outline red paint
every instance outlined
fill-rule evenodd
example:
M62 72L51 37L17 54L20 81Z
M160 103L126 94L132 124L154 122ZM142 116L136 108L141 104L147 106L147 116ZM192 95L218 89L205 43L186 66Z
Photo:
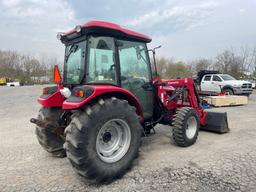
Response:
M93 99L104 94L112 94L112 93L117 95L119 93L126 95L126 100L127 98L128 102L135 106L137 113L141 118L141 121L145 120L144 119L142 109L140 104L136 96L129 91L125 89L119 87L108 85L90 85L94 90L93 94L81 102L77 103L64 101L63 105L62 106L64 110L77 109L83 106L89 102ZM85 84L84 86L86 86Z
M122 32L128 35L140 38L147 42L151 42L152 39L148 36L131 30L123 28L120 26L116 24L110 22L100 21L89 21L82 25L82 28L99 27L115 30ZM76 31L77 30L73 29L69 31L63 34L66 36L76 32Z
M181 79L165 80L159 81L158 79L158 83L165 82L169 85L167 86L161 86L158 87L158 97L160 98L164 105L168 110L177 110L178 108L185 107L192 107L197 113L200 121L200 125L204 125L206 120L207 112L204 112L200 105L198 105L198 103L194 87L194 83L193 79L189 78L185 78ZM175 90L173 88L178 88L180 87L186 87L187 89L187 96L188 100L187 101L183 101L177 98L178 99L171 101L173 102L167 102L168 99L170 94L172 94ZM169 87L168 86L172 86L173 87Z
M43 99L45 98L38 98L38 102L42 105L46 107L58 107L62 106L63 103L65 99L61 94L60 91L58 91L56 92L48 97L49 98Z
M74 96L78 97L79 95L78 90L76 88L74 91Z
M38 102L42 105L46 107L60 107L62 106L65 99L62 95L61 96L60 89L64 88L63 87L63 85L58 85L58 91L54 93L45 99L43 98L38 98Z

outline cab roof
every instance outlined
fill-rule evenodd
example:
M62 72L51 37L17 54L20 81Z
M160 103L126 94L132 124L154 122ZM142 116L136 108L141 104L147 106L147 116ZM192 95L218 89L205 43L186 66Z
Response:
M81 25L81 32L77 32L75 27L72 29L64 33L61 38L62 41L66 41L77 38L78 37L85 34L93 34L106 35L124 39L131 40L139 41L149 43L152 39L148 36L122 27L116 24L108 22L102 21L90 21Z

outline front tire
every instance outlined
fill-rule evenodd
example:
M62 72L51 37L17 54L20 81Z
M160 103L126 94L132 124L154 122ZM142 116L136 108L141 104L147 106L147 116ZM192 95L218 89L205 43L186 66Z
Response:
M234 93L232 89L229 88L225 88L227 89L223 89L225 90L223 91L225 95L234 95Z
M173 131L173 138L175 142L178 146L185 147L187 147L193 145L196 141L198 136L199 126L200 126L199 119L197 113L193 108L187 107L183 107L177 110L172 123Z
M91 180L98 182L108 182L123 175L131 166L135 157L137 157L140 144L140 139L142 131L142 128L134 107L130 106L127 101L114 98L104 100L101 99L91 107L87 107L84 112L82 109L73 114L71 122L65 131L66 137L65 147L67 152L67 156L71 163L76 173L85 178Z

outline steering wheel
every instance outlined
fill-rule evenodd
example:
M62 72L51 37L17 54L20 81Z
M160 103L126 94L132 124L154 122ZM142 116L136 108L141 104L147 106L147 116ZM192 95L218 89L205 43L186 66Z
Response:
M112 64L109 69L108 71L108 75L107 76L109 77L113 80L115 80L115 75L116 77L115 72L115 64Z

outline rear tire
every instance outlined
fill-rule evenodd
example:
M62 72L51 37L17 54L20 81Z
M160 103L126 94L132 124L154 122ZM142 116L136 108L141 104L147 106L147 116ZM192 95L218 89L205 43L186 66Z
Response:
M36 128L35 133L36 133L39 144L48 152L52 154L53 156L58 157L65 157L66 155L66 153L63 147L64 141L61 137L56 134L51 132L52 131L48 129L48 130L42 128L38 126L36 126ZM60 116L62 112L61 108L53 107L44 107L40 109L37 119L38 118L39 120L43 120L47 119L51 125L58 126L59 126L58 121Z
M193 108L187 107L183 107L177 110L172 123L173 129L173 138L175 142L178 146L185 147L187 147L193 145L196 141L198 136L199 126L200 126L199 119L197 113Z
M101 99L90 107L86 107L85 111L79 110L73 114L71 122L65 131L66 137L65 147L67 152L67 156L71 163L76 173L84 178L98 182L109 182L116 178L120 177L132 166L133 160L137 157L141 138L142 128L134 107L130 106L126 100L122 100L115 98L105 100ZM116 140L121 142L116 145L112 145ZM118 134L118 132L122 132L122 134ZM122 129L127 131L121 131Z

